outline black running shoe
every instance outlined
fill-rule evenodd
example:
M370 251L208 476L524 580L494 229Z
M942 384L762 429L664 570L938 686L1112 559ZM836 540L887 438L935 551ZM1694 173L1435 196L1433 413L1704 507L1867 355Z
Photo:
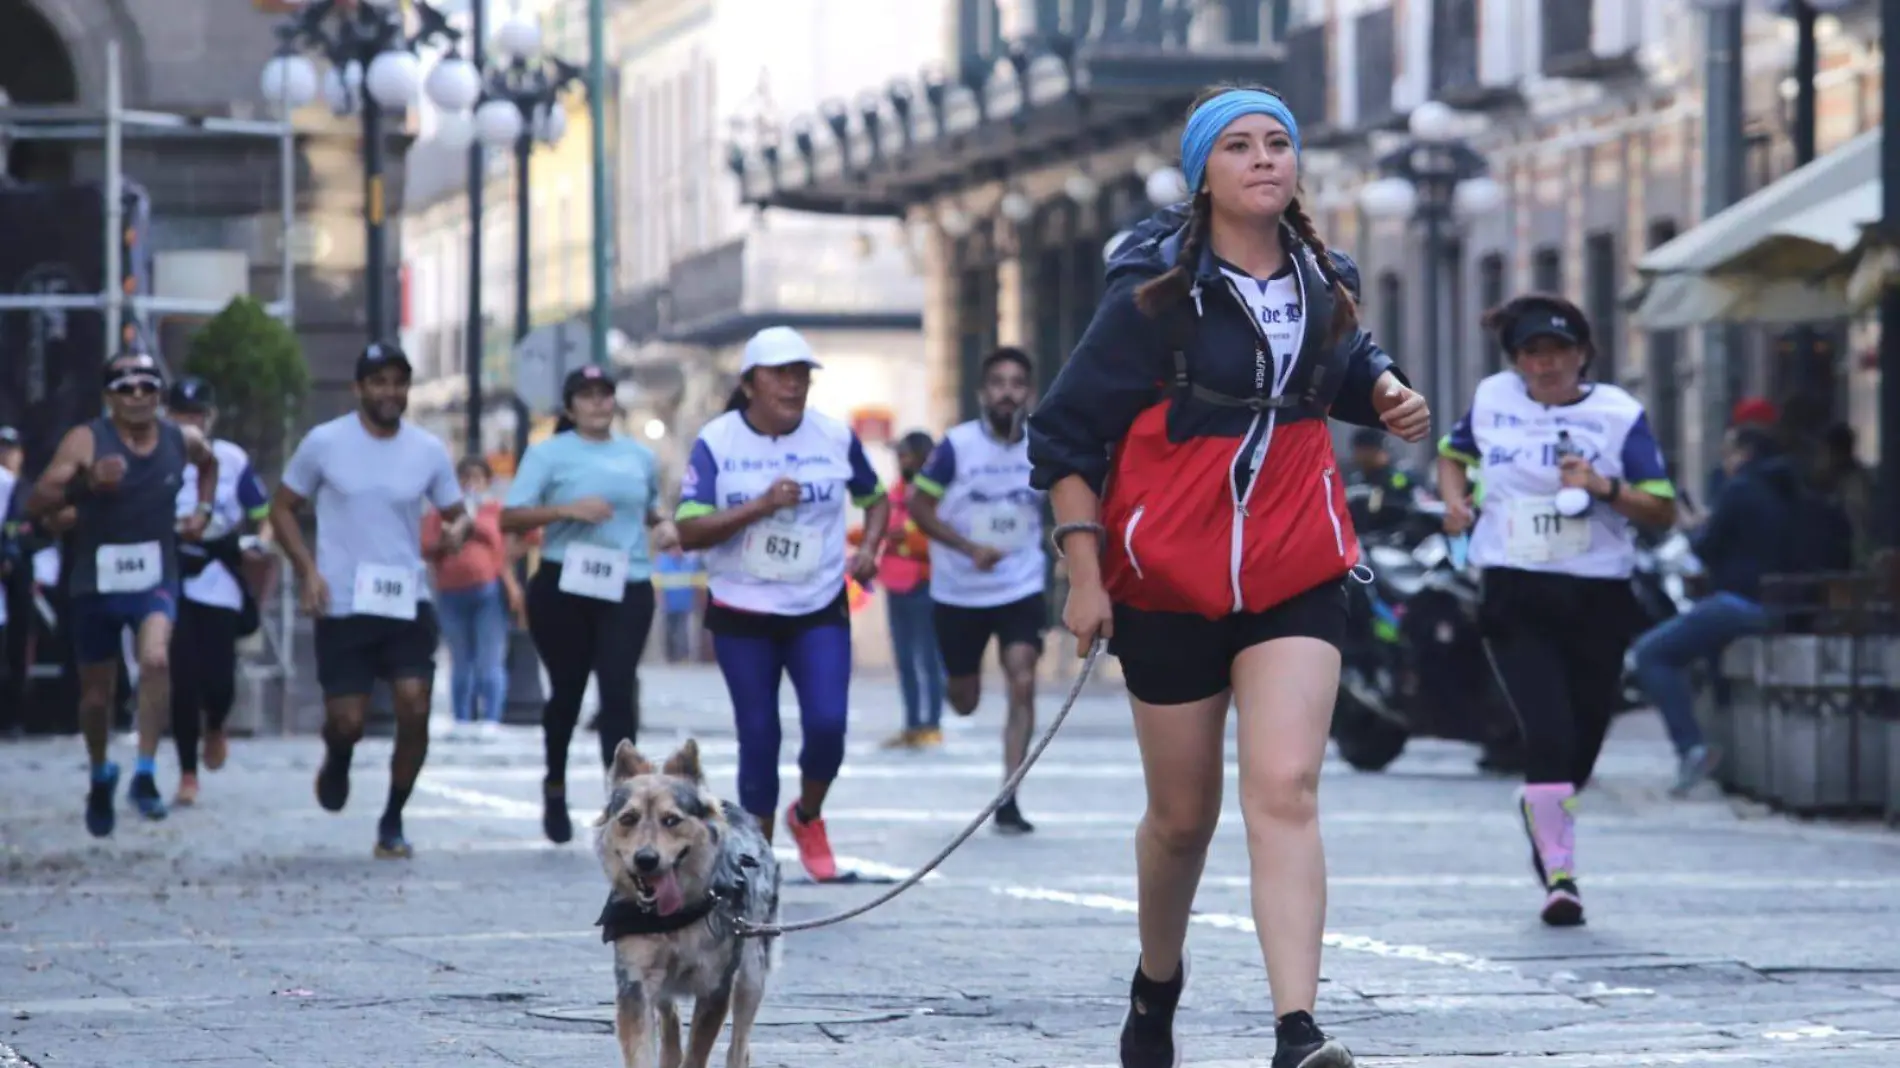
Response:
M998 808L993 817L996 829L999 833L1012 836L1027 834L1034 831L1034 825L1024 818L1015 800L1012 799Z
M88 793L85 820L88 831L95 837L107 837L113 833L116 821L114 797L120 776L119 765L108 762L94 773Z
M341 753L334 749L326 748L324 760L315 781L315 792L321 806L331 812L341 812L346 805L350 790L350 756L347 752Z
M1353 1068L1355 1062L1352 1055L1343 1044L1324 1035L1309 1012L1300 1011L1281 1016L1276 1025L1276 1050L1270 1068Z
M1546 925L1557 927L1582 926L1585 922L1583 908L1577 883L1568 878L1559 878L1547 888L1546 901L1540 916Z
M1120 1068L1178 1068L1183 1063L1181 1046L1174 1028L1175 1012L1186 981L1187 961L1185 954L1173 979L1166 983L1155 982L1143 974L1138 966L1131 984L1129 1002L1120 1037Z
M393 821L386 819L379 823L377 842L374 851L375 857L379 859L408 859L413 857L413 849L404 836L400 819Z
M156 785L154 777L148 774L135 774L128 788L128 797L143 817L156 821L166 818L168 809Z
M544 803L543 824L544 834L552 843L563 844L572 840L573 829L565 795L564 784L544 782Z

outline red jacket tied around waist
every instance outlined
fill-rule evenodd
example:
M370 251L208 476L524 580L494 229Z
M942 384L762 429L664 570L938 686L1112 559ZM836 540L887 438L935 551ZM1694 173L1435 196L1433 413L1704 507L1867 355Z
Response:
M1190 612L1210 618L1264 610L1348 573L1360 560L1326 418L1377 428L1384 426L1372 404L1373 386L1385 371L1401 372L1363 329L1335 338L1330 329L1335 303L1329 272L1357 295L1358 270L1348 256L1328 252L1330 272L1322 270L1315 252L1282 227L1303 321L1292 365L1277 364L1251 308L1205 249L1192 275L1191 298L1152 317L1135 306L1135 290L1176 263L1186 210L1167 209L1138 226L1109 262L1107 291L1083 337L1028 422L1033 485L1046 490L1065 477L1077 474L1101 495L1103 582L1114 603L1149 611Z

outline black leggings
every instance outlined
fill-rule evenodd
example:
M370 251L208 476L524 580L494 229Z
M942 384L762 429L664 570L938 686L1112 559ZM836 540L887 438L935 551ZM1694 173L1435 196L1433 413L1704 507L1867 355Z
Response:
M1521 725L1526 746L1526 783L1570 783L1580 791L1591 776L1619 702L1624 655L1634 637L1638 608L1627 580L1593 579L1493 567L1484 571L1480 625L1488 654Z
M201 729L222 730L235 701L236 645L240 612L181 598L171 640L171 724L181 769L184 773L196 774Z
M618 604L560 591L561 564L544 561L530 581L527 597L530 634L550 680L550 694L543 717L547 781L564 784L568 752L589 675L597 678L600 703L597 730L603 768L611 763L614 750L621 739L638 740L638 669L655 613L655 591L649 582L630 583Z

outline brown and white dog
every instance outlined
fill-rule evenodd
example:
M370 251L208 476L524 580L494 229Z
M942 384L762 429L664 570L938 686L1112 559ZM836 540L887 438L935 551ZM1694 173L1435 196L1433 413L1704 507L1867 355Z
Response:
M739 938L736 920L759 926L778 921L781 876L772 849L751 814L708 793L695 740L689 740L657 769L627 741L620 741L609 776L610 798L596 825L596 848L610 885L609 900L597 923L615 950L616 1030L627 1068L706 1068L728 1011L732 1019L727 1068L748 1068L749 1041L776 950L776 937ZM678 1002L689 997L694 1004L688 1048L682 1052ZM655 1061L655 1024L661 1049Z

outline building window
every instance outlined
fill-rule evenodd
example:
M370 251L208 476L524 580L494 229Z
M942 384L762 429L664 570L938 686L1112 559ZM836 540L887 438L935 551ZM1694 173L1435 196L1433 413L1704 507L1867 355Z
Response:
M1645 377L1648 384L1646 406L1652 430L1665 457L1673 469L1682 449L1683 393L1681 386L1682 331L1663 331L1648 334L1648 365ZM1654 249L1674 239L1679 231L1674 219L1659 219L1651 222L1648 229L1648 248Z
M1479 296L1481 307L1486 311L1501 306L1505 300L1505 259L1501 253L1492 253L1482 258L1479 264ZM1495 373L1503 369L1503 353L1501 348L1487 332L1483 339L1486 373Z
M1532 288L1538 292L1561 295L1563 291L1562 258L1561 248L1545 247L1534 251L1532 261Z
M1406 346L1404 329L1405 317L1403 284L1398 273L1389 270L1380 276L1377 287L1377 314L1379 326L1379 341L1386 350L1398 354L1402 360L1409 351Z
M1617 271L1615 237L1609 233L1596 233L1587 236L1585 252L1585 312L1589 319L1596 353L1593 376L1599 382L1617 382Z

